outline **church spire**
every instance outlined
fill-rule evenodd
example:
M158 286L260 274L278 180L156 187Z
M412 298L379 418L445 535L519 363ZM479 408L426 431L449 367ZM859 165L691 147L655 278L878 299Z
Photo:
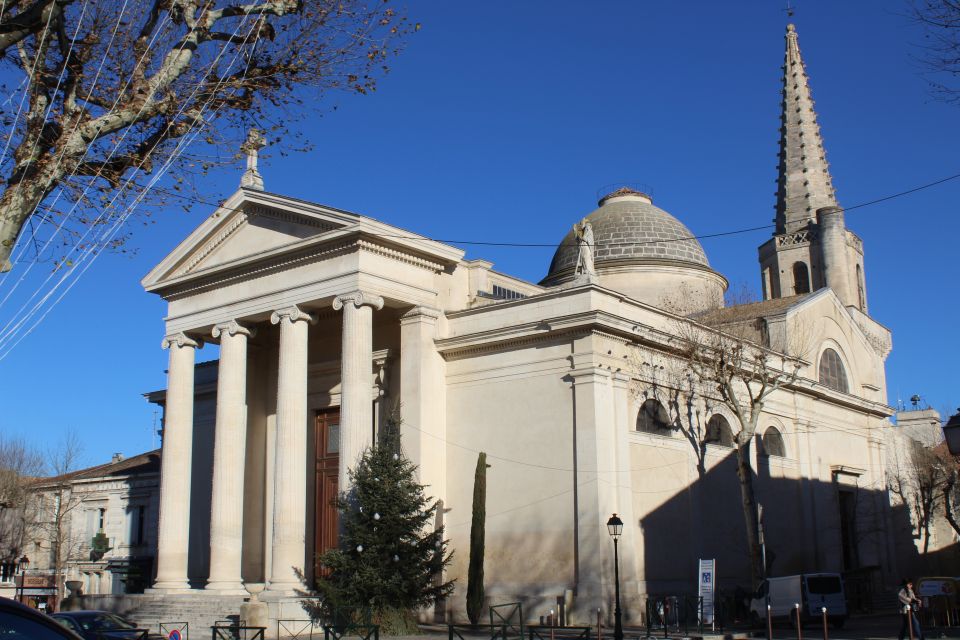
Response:
M815 222L817 209L838 206L831 178L805 69L799 49L796 28L790 23L785 34L786 48L783 76L782 104L775 234L791 233L806 228L810 222Z

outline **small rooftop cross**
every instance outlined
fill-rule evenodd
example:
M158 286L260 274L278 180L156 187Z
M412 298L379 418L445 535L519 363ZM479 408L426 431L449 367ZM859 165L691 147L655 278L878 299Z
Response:
M246 154L247 158L246 169L241 179L241 187L264 191L264 182L262 177L258 170L258 151L266 146L266 140L262 133L256 129L251 128L245 141L241 146L241 151Z

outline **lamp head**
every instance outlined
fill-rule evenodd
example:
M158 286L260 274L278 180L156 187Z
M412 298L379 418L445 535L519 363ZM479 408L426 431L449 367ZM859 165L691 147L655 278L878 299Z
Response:
M609 535L615 539L617 539L622 534L623 524L622 520L614 513L609 519L606 524L608 529Z

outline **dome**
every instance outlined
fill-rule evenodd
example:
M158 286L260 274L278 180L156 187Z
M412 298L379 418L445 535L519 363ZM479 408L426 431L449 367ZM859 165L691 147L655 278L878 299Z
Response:
M600 199L598 208L586 217L593 231L595 280L600 286L623 293L636 300L659 306L678 307L677 299L683 299L683 307L692 311L721 305L723 293L727 287L727 279L712 270L704 250L688 228L670 214L654 205L649 195L626 188L622 188ZM575 231L571 229L556 250L547 275L540 284L546 286L577 284L575 274L579 252Z
M676 262L697 265L709 269L709 262L702 247L687 227L669 213L653 205L648 195L626 188L622 188L602 198L597 209L587 216L592 225L595 241L594 261L599 269L604 263L659 262ZM577 261L578 249L574 232L571 228L554 255L545 283L563 279L563 275L571 275Z

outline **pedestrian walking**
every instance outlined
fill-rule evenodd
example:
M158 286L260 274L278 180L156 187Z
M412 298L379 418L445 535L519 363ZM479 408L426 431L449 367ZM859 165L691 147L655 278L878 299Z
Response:
M920 601L915 594L913 590L913 584L911 580L904 579L898 592L898 599L902 622L898 640L903 640L908 633L912 625L912 636L913 640L925 640L918 617L918 612Z

